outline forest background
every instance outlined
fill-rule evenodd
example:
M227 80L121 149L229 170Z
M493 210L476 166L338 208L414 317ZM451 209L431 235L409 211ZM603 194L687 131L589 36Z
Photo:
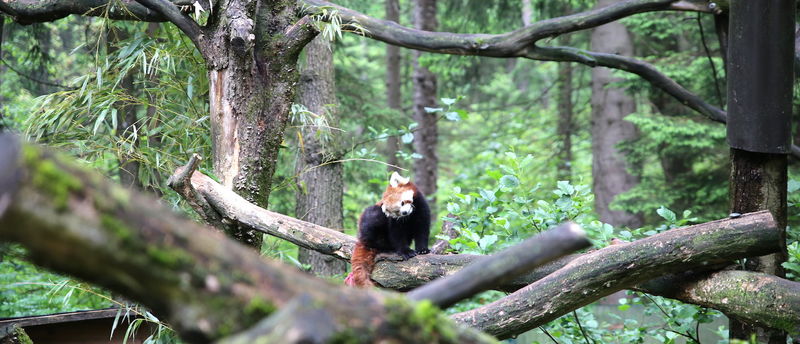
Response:
M359 212L380 198L389 170L396 169L420 182L435 202L436 230L450 221L460 236L448 240L454 252L491 254L569 218L586 228L597 247L607 245L612 238L631 240L683 225L727 217L729 160L724 126L706 119L634 75L616 71L607 77L578 64L467 56L420 54L341 32L337 26L327 26L301 58L301 86L281 148L268 209L295 217L309 219L308 198L328 199L304 178L331 167L341 170L341 181L332 188L341 198L341 210L323 209L324 224L354 234ZM62 150L124 184L156 193L178 210L195 216L164 180L193 153L211 158L208 87L202 58L186 37L170 24L124 22L74 16L59 21L22 26L3 17L0 57L0 125ZM642 58L704 100L724 108L726 79L713 17L689 12L642 13L608 25L612 39L593 39L595 33L583 31L557 37L553 43L598 51L608 50ZM591 305L539 329L559 342L591 340L626 342L640 337L668 341L678 338L699 341L700 326L722 316L719 312L636 293L619 304L621 312L636 304L667 319L654 325L621 318L615 333L607 321L597 321ZM109 306L105 291L44 271L25 262L20 246L2 245L0 318ZM592 9L596 2L523 0L518 2L463 0L438 3L433 29L451 32L506 32L539 20ZM283 240L264 238L262 253L320 273L342 277L342 265L316 261ZM789 187L788 278L798 281L800 264L797 163L791 162ZM343 5L376 17L388 17L395 8L399 23L409 26L420 24L411 1L376 2L342 1ZM500 298L501 292L488 292L451 308L452 313ZM336 77L333 84L322 86L313 83L326 68ZM205 160L200 170L212 176L211 160ZM153 340L177 340L167 333L158 333ZM329 65L315 58L329 52ZM614 106L617 114L597 113ZM436 159L423 149L435 147ZM723 339L727 329L713 328ZM596 129L605 122L613 129ZM208 15L196 8L198 18Z

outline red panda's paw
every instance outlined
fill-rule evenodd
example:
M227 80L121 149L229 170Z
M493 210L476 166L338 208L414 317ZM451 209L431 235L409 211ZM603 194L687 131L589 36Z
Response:
M402 260L406 260L413 257L417 255L417 253L413 250L409 248L406 248L401 251L397 253L404 259Z
M431 251L427 248L423 248L425 249L420 249L415 251L417 255L423 255L431 253L429 252Z

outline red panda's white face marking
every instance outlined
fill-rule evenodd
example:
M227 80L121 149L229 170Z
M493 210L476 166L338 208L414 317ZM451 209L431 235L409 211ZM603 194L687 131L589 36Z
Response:
M409 215L412 213L414 207L413 202L413 197L416 191L414 186L409 182L409 178L403 178L395 171L390 178L390 183L383 195L381 207L385 215L391 218L398 218Z

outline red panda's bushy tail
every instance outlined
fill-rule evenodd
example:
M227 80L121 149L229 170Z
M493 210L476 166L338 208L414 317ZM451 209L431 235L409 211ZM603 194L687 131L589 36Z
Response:
M371 249L360 242L357 242L354 249L351 259L352 270L345 280L345 284L349 286L364 287L374 286L375 284L371 281L370 276L375 264L374 260L377 254L377 250Z

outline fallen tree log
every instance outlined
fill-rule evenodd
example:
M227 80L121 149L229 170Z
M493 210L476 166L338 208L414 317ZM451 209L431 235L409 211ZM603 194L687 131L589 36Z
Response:
M382 261L378 262L372 275L373 279L385 288L404 291L412 289L444 276L451 275L484 256L477 255L455 254L453 255L429 255L419 256L410 261ZM242 223L263 232L281 237L288 236L290 241L304 247L314 247L321 241L326 242L325 247L343 247L337 253L339 258L349 259L355 238L333 230L325 231L324 227L306 224L301 221L278 215L269 228L258 228L256 222ZM771 306L750 301L756 291L747 290L729 295L725 302L736 306L718 304L712 299L701 299L693 296L692 285L682 284L674 288L686 288L681 293L662 294L663 290L649 290L654 285L644 284L636 287L637 290L673 298L689 303L694 303L717 309L727 309L728 314L733 314L745 319L753 319L758 314L772 311ZM199 172L195 172L190 184L212 204L226 204L223 212L228 219L247 218L239 215L242 211L238 205L247 202L235 195L226 195L222 186ZM710 226L733 227L753 226L753 236L748 239L750 244L759 237L768 241L775 247L780 243L771 238L778 233L771 215L766 210L736 218L712 222ZM570 263L582 255L570 255L518 276L495 287L495 289L512 292L538 281ZM694 267L687 259L686 270L702 267L711 268L717 265L703 265L718 259L710 260L704 263L701 259L693 259ZM724 235L710 235L708 237L695 239L712 244L725 239ZM776 307L790 307L791 298L776 298ZM717 257L726 262L751 253L740 253L730 258ZM260 216L269 217L275 214L259 208ZM782 279L781 282L796 287L800 284ZM306 240L321 234L325 239ZM698 227L692 226L677 231L687 231ZM584 303L588 303L599 297L589 298ZM302 237L293 235L302 231ZM637 264L634 260L626 265ZM780 327L779 323L771 325ZM734 252L723 252L728 255ZM697 225L706 226L710 224Z
M337 286L281 263L263 260L257 252L227 238L223 234L176 215L154 197L130 191L110 182L95 172L76 166L65 159L37 146L21 143L9 135L0 136L0 184L0 240L16 242L26 247L30 258L34 263L97 284L143 304L168 323L188 342L207 343L246 330L269 315L291 313L293 309L305 310L306 320L321 324L316 334L324 341L359 342L397 342L494 343L494 339L477 331L454 323L428 302L412 303L399 294ZM310 302L314 308L296 307Z

